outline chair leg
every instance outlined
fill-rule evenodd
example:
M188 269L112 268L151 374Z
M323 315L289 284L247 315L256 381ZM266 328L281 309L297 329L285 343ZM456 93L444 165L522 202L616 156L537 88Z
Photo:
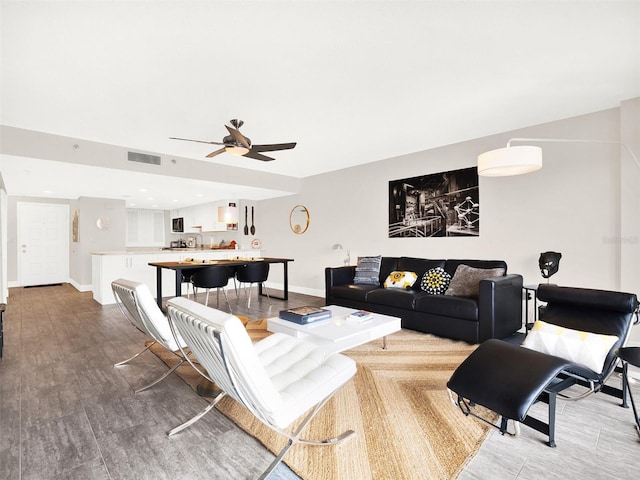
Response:
M178 363L168 370L165 373L149 384L136 390L135 389L135 393L139 393L149 388L150 388L163 380L172 373L180 366L184 363L185 359L180 359Z
M355 433L353 430L348 430L335 437L318 441L299 438L299 435L316 414L326 403L342 386L340 386L315 406L312 410L292 433L288 433L278 429L273 429L289 439L287 443L269 466L258 479L264 480L272 473L292 446L297 443L301 443L315 445L330 445L338 443L348 438Z
M228 296L226 292L226 289L223 288L222 290L226 300L229 310L230 313L233 314L231 306L229 301Z
M226 394L224 392L220 392L214 399L204 410L182 424L174 428L168 432L168 436L171 436L183 430L191 425L201 418L217 404Z
M248 300L247 304L247 308L250 308L251 297L252 293L252 287L253 283L250 283L249 285Z
M209 296L210 289L207 289L206 294L205 305L208 306Z
M114 364L114 367L118 367L123 365L136 358L142 354L146 351L153 345L157 342L154 342L156 341L150 342L148 346L147 346L141 351L134 355L128 359L118 363Z
M264 282L261 284L264 291L267 297L269 305L271 305L270 298L268 291Z

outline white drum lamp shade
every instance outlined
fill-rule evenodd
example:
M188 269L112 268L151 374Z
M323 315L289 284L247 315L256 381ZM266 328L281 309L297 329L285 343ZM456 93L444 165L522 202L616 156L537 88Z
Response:
M238 208L231 206L218 206L218 222L229 224L234 224L238 223Z
M508 176L529 173L541 169L542 165L542 148L534 146L510 146L494 150L479 155L477 161L478 175L483 176Z

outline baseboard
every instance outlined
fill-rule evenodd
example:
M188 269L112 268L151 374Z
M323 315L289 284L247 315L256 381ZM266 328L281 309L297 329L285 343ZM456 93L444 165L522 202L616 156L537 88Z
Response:
M288 289L290 293L293 292L306 295L325 298L325 290L314 289L296 286L289 285ZM265 282L266 287L269 289L280 290L284 290L284 284L275 282Z
M70 278L68 283L70 283L77 290L81 292L88 292L93 290L93 286L92 284L86 285L81 285L71 279Z

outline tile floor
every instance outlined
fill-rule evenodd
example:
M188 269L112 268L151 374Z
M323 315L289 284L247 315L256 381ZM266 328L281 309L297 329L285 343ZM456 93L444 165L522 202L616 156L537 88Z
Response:
M116 306L101 306L92 300L91 293L79 293L70 285L11 290L5 320L5 352L0 364L0 480L83 479L256 479L274 456L215 410L210 412L195 425L170 439L165 432L202 409L206 402L173 374L151 389L135 395L132 390L162 372L165 367L153 354L147 353L125 367L114 368L113 364L135 354L146 339L124 320ZM519 438L502 436L496 431L491 433L480 450L460 475L460 480L487 479L524 480L582 478L605 479L634 478L637 474L640 442L634 428L631 410L621 408L618 401L602 393L578 402L559 402L555 448L547 447L541 434L523 426ZM270 308L264 297L253 303L249 312L241 301L233 305L236 313L258 318L268 316L282 308L307 304L322 305L324 299L292 294L288 303L273 299ZM284 465L271 476L275 480L294 480L299 478ZM637 383L633 386L636 398L640 400L640 388Z

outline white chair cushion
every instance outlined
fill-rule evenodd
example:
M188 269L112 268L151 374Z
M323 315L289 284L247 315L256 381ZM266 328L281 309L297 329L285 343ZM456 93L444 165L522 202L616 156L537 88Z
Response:
M356 362L343 355L330 352L307 341L280 333L275 333L255 344L256 353L272 383L282 397L281 403L276 409L264 413L273 425L283 429L321 400L329 395L341 385L347 382L356 372Z
M169 301L169 306L181 311L222 332L228 337L224 345L227 360L236 378L237 393L224 386L226 372L219 365L198 354L194 345L191 349L212 378L225 392L250 409L260 418L278 428L285 428L307 411L353 377L356 371L355 361L343 355L330 352L304 340L276 332L253 345L242 322L236 316L196 303L184 298L174 298ZM175 315L174 310L170 310L170 316Z
M140 310L139 314L142 317L137 320L142 321L144 329L154 340L173 352L177 351L179 347L171 331L167 318L157 305L156 301L147 285L143 283L131 281L124 279L119 279L113 282L132 291ZM187 345L180 338L183 349ZM131 315L135 315L135 312L130 312Z
M182 297L176 297L168 301L169 306L174 306L219 331L223 331L228 336L229 340L224 346L226 352L227 360L238 379L237 386L241 394L256 408L270 411L276 409L281 403L280 393L272 384L258 357L244 326L238 318L226 312L208 307ZM214 376L219 373L226 377L226 372L220 371L220 366L209 362L208 357L198 354L194 345L191 349L215 382ZM238 401L243 403L242 398L237 396L233 390L219 381L219 386ZM210 336L213 331L206 333Z

